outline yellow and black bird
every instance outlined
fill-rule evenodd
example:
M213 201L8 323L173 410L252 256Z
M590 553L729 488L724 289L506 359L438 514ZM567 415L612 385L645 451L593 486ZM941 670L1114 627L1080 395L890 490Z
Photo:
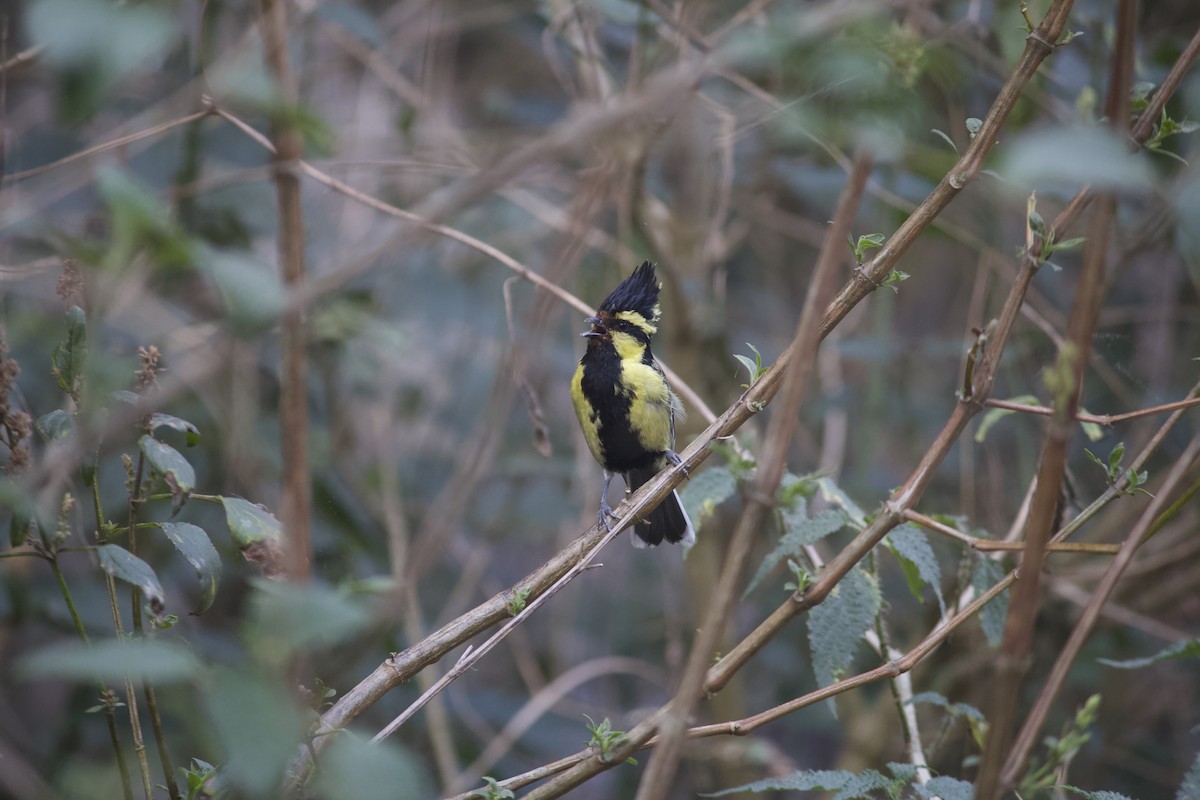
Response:
M674 450L676 416L682 417L682 405L669 387L662 370L651 353L650 341L660 319L659 286L653 264L646 260L601 303L596 315L586 320L592 327L580 335L587 337L587 347L571 382L571 398L590 451L603 468L605 478L598 514L600 523L608 528L608 518L617 518L606 501L613 474L621 474L630 491L636 490L668 464L681 463ZM693 544L695 533L675 491L636 523L633 540L636 547L655 546L663 542Z

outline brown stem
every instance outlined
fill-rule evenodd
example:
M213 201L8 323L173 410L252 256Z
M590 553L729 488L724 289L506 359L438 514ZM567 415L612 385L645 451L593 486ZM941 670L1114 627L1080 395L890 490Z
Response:
M311 491L307 453L308 422L306 328L304 306L292 306L283 315L281 341L283 357L279 412L280 417L283 484L280 508L283 528L288 538L287 566L290 578L303 581L310 577L310 533ZM277 111L272 123L272 141L275 149L274 172L278 209L278 246L280 266L285 285L290 291L299 288L305 277L304 234L300 192L299 163L303 148L302 135L289 118L298 106L299 96L288 56L286 6L284 0L262 0L260 21L268 65L281 93L282 108Z

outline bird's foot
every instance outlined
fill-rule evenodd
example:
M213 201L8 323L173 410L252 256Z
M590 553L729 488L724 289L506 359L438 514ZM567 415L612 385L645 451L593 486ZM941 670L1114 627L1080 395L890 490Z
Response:
M669 463L674 466L681 467L683 462L678 454L671 450L665 451L665 455ZM686 468L682 468L682 471L685 477L690 477L689 472Z
M607 531L611 532L612 528L608 520L619 521L620 517L614 513L611 507L604 500L599 504L598 515L598 522Z

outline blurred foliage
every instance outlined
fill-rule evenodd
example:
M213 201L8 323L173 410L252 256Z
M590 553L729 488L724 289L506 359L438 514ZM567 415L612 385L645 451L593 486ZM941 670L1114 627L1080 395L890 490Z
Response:
M1 10L6 58L0 94L4 181L0 189L0 520L10 545L0 553L0 795L113 799L124 792L106 721L114 719L136 795L142 795L128 721L137 706L154 782L184 797L273 797L322 711L389 656L526 575L591 523L599 479L566 399L582 315L523 282L504 288L512 272L488 255L301 177L309 294L290 296L275 267L278 226L270 153L213 107L264 133L294 125L312 165L357 191L478 238L592 304L644 257L660 263L665 318L654 349L718 413L790 342L814 261L855 148L873 151L876 165L838 278L849 280L965 151L1025 43L1026 25L1012 0L796 3L517 0L289 5L290 53L301 100L290 104L265 64L256 4L19 0ZM908 476L954 406L972 333L999 311L1037 206L1050 220L1084 183L1120 195L1104 308L1082 394L1085 407L1110 414L1183 398L1195 383L1200 339L1200 182L1195 169L1200 76L1193 68L1140 152L1099 125L1112 45L1112 2L1077 0L1062 44L1026 90L980 174L908 252L898 270L826 340L774 515L756 545L728 646L809 581ZM754 419L681 489L701 538L682 564L678 550L634 551L620 543L383 746L366 742L433 680L401 686L329 745L310 790L318 798L430 797L467 790L531 769L589 745L605 751L671 693L715 580L763 425ZM1197 774L1199 682L1192 660L1200 606L1195 503L1150 541L1074 670L1047 729L1064 732L1038 754L1026 800L1069 782L1137 797L1166 797ZM806 619L783 633L699 713L701 723L746 717L880 662L862 639L876 630L905 652L966 592L988 590L1012 563L906 525ZM872 686L735 737L696 741L674 794L820 788L848 797L904 791L916 778L890 691ZM1007 596L1002 594L913 673L933 778L919 796L963 797L980 752ZM953 449L921 503L923 512L973 538L1004 538L1035 471L1043 426L1033 416L992 410ZM1065 391L1054 363L1078 276L1082 231L1049 231L1042 220L1042 269L1005 353L994 395L1045 406ZM281 584L280 438L307 435L313 482L313 584ZM1054 555L1029 674L1044 675L1106 563L1102 556ZM1133 106L1139 112L1200 23L1194 2L1142 3ZM1071 446L1069 515L1101 493L1162 417L1096 430L1099 471L1078 436ZM308 314L310 430L281 430L279 318L297 302ZM1087 526L1088 541L1121 541L1147 500L1130 491ZM1151 492L1196 426L1194 412L1135 477ZM571 796L631 797L643 766L619 766ZM142 680L154 687L168 761L151 731ZM513 740L505 725L550 698ZM643 91L654 99L626 117L613 111ZM706 425L692 408L681 445ZM509 593L512 615L528 597Z

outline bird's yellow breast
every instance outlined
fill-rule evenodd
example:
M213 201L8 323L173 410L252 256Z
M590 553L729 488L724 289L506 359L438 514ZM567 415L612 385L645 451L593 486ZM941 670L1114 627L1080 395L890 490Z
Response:
M670 391L663 375L652 367L638 360L623 359L621 363L622 386L631 394L629 422L640 443L648 450L661 451L671 449L671 423L672 403Z
M584 366L582 362L578 366L571 381L570 392L573 405L588 447L594 458L599 462L603 463L603 457L600 442L600 423L598 413L586 397L582 385Z

